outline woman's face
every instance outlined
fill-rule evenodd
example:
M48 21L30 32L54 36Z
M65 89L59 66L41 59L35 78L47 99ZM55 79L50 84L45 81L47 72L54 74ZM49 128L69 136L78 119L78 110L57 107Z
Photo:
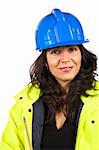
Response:
M80 50L78 46L74 46L75 45L71 46L66 46L62 47L52 48L48 50L47 51L46 55L47 59L47 64L49 69L51 73L55 78L63 87L75 78L75 77L78 73L80 69L81 65L81 54Z

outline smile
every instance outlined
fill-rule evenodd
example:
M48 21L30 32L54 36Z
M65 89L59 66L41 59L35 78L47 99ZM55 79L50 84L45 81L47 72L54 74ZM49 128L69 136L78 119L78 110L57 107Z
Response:
M73 67L63 67L59 69L63 72L70 72L71 71Z

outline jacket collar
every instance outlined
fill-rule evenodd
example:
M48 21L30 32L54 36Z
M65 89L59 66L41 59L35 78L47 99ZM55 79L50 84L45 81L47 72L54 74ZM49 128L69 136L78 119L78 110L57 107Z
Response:
M24 101L26 101L31 104L33 104L36 100L37 102L37 98L38 100L40 95L40 90L38 86L37 85L33 86L31 85L33 84L30 84L22 90L15 96L14 97L15 100L24 99ZM99 81L95 82L95 89L88 90L85 92L91 96L96 95L98 94L99 96L99 82L97 82ZM85 100L90 98L88 97L85 98L84 96L81 96L81 98L84 104L86 101Z

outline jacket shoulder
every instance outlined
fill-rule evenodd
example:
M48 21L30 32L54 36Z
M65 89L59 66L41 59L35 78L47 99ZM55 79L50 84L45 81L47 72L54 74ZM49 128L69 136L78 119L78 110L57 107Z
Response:
M90 90L88 90L88 94L91 95L99 95L99 81L95 81L92 83L96 86L92 89Z
M94 81L93 84L95 85L94 88L91 89L86 91L86 93L90 96L86 97L82 95L81 94L81 98L84 104L87 102L88 99L88 103L92 102L92 103L96 103L99 104L99 81ZM93 101L92 100L93 98ZM91 100L92 101L90 101L90 100Z
M40 94L40 90L38 86L37 85L33 86L31 82L30 84L25 87L14 96L14 98L17 102L19 100L31 102L33 103L34 102L39 98Z
M99 91L99 81L94 82L96 83L96 87L95 85L96 89L98 89Z

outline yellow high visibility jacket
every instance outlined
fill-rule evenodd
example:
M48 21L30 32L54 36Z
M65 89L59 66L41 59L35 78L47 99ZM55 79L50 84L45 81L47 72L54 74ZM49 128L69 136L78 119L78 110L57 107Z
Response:
M0 150L33 150L32 143L32 129L33 109L32 104L36 101L38 100L40 93L40 89L39 89L36 87L32 87L32 85L29 85L20 92L14 97L16 100L16 102L12 108L11 108L8 122L2 135L2 139L0 145ZM81 100L82 100L84 104L82 109L80 115L78 126L76 141L75 150L99 150L99 82L96 82L96 90L92 89L93 90L88 90L86 91L90 96L87 97L81 96Z

